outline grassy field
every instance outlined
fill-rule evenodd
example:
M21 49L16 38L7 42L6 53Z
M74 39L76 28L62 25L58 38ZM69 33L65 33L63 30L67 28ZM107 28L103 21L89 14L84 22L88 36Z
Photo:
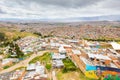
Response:
M43 53L45 54L41 56L38 56L30 61L29 64L32 63L36 63L38 61L44 65L45 65L46 69L50 71L50 70L52 67L51 58L51 54L49 52L45 52L47 53Z
M62 71L58 71L57 74L57 76L58 80L83 80L83 78L81 78L81 76L79 72L77 71L73 71L65 73L62 73Z
M45 53L43 54L45 55L34 57L36 58L32 59L29 63L36 63L38 61L44 63L44 62L49 63L51 59L50 54L51 53L47 52Z
M38 36L34 34L29 32L20 32L19 29L15 28L12 29L10 28L11 29L7 28L0 27L0 32L4 33L7 39L7 40L11 41L18 38L18 37L22 37L20 38L28 36L33 36L37 37Z
M56 75L58 79L59 80L93 80L95 79L90 79L86 77L85 76L78 68L76 71L71 71L64 73L63 74L62 69L58 70L56 70L57 74Z
M64 67L62 71L64 73L72 71L76 71L77 68L72 61L68 58L64 59L63 58Z

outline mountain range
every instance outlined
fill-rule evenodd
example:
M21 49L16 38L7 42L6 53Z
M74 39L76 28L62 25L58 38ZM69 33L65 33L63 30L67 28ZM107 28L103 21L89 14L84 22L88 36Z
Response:
M59 19L61 18L58 19L56 18L57 19L44 18L40 19L42 18L0 18L0 21L4 21L17 22L32 22L36 21L34 22L39 21L37 22L42 21L55 22L73 22L86 21L120 21L120 15L107 15L105 16L100 16L86 17L76 17L64 18Z

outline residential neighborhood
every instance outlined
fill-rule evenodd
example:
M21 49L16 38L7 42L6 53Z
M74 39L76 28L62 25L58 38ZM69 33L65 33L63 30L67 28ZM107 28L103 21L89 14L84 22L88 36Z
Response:
M94 79L104 78L109 75L118 77L120 80L120 44L116 42L112 41L113 42L101 42L93 41L81 40L67 39L55 37L42 38L38 37L27 36L18 40L15 42L19 47L20 49L26 56L22 58L16 58L12 57L10 58L6 58L2 55L0 55L1 57L0 68L1 66L0 76L0 80L8 80L49 80L47 79L54 80L58 80L56 74L57 76L57 71L55 70L63 69L63 71L67 71L66 65L65 61L67 60L71 60L71 61L76 67L78 69L84 74L87 78ZM30 62L26 63L23 61L29 59L31 55L37 55L36 56L37 58L36 58L33 56L32 57ZM9 48L10 48L6 47L3 52L6 52L3 54L6 54ZM45 61L41 61L37 60L38 57L39 58L42 59L43 56L43 59L44 60L45 57ZM14 66L18 64L22 64L21 65L20 67L14 67ZM45 51L49 53L41 53L41 51ZM13 67L13 71L8 70ZM44 56L48 56L50 58L49 59L46 57ZM49 55L46 54L50 53L49 54ZM72 68L69 69L72 70ZM108 47L103 47L106 46ZM74 67L73 70L74 72Z
M120 0L0 0L0 80L120 80Z

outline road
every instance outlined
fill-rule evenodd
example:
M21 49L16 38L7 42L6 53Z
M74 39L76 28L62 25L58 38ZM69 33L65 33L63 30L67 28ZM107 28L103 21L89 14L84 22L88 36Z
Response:
M32 59L38 56L40 56L44 54L45 52L49 52L47 51L40 51L39 53L35 54L36 53L33 54L28 58L14 65L7 69L2 70L0 73L1 74L15 70L17 68L22 67L26 67Z
M56 73L55 71L52 71L52 76L53 80L57 80Z

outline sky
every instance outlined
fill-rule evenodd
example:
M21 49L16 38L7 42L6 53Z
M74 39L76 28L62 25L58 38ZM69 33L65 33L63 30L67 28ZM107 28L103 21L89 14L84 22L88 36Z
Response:
M17 18L26 19L24 18L31 19L62 19L76 17L89 17L98 16L115 15L119 15L120 13L120 0L0 0L0 18Z

